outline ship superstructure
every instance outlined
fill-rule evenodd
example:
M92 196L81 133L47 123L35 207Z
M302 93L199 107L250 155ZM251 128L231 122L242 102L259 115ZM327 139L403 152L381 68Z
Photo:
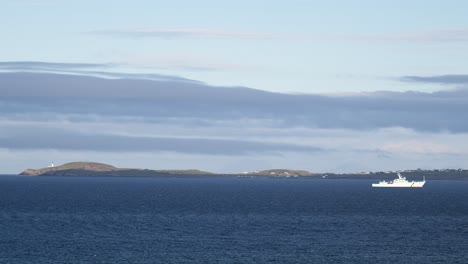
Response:
M424 181L408 181L407 182L406 177L402 176L399 172L397 173L398 177L392 181L388 181L388 182L384 180L377 183L372 184L372 187L419 187L419 188L423 187L426 181L425 180L425 176L423 180Z

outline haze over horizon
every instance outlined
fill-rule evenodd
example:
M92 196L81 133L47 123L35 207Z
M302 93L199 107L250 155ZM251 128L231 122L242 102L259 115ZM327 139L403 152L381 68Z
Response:
M4 36L0 53L0 173L18 173L27 168L37 168L74 161L97 161L121 167L159 169L197 169L215 172L240 172L275 168L304 169L313 172L347 172L416 169L468 168L468 19L464 11L468 9L468 3L461 1L395 1L377 4L373 1L345 2L294 1L283 3L237 1L233 3L220 3L216 1L105 1L8 0L1 3L0 14L3 19L0 29Z

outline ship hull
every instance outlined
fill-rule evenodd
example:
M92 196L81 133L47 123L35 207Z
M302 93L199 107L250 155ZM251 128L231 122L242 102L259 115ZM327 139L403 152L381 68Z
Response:
M372 187L391 188L420 188L424 186L425 182L409 182L405 183L378 183L372 184Z

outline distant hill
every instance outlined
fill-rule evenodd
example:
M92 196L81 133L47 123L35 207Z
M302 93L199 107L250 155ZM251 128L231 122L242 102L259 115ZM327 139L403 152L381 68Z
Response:
M311 176L315 174L308 171L302 170L278 169L271 169L269 170L256 171L254 172L246 173L244 174L253 175L263 176L280 177L290 177L307 176Z
M110 171L115 171L120 170L113 166L101 163L91 162L70 162L72 163L67 163L60 166L56 166L39 169L28 169L20 173L20 175L33 176L42 175L50 172L54 172L68 170L83 170L99 172Z
M70 162L72 163L67 163L60 166L56 166L38 169L28 169L20 173L19 175L28 176L124 176L157 177L170 175L174 176L187 175L195 175L204 176L213 175L213 173L194 169L186 170L158 170L138 169L118 168L107 164L92 162Z

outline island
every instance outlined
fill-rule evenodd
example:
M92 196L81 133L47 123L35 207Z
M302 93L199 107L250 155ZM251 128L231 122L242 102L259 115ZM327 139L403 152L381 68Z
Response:
M210 176L214 173L194 169L184 170L153 170L145 169L123 168L119 168L106 164L94 162L71 162L58 166L51 165L45 168L37 169L28 169L20 173L19 175L26 176L76 176L74 177L83 176L117 176L140 177L153 177L176 176Z
M198 177L244 177L248 178L257 177L276 178L311 179L393 179L398 171L363 172L353 173L314 173L304 170L282 169L271 169L251 172L229 173L215 173L196 169L178 170L159 170L128 168L120 168L106 164L94 162L71 162L58 166L53 165L39 169L27 169L19 174L22 176L49 176L72 177ZM421 179L424 177L429 180L468 180L468 170L460 169L426 170L417 169L413 170L406 170L400 171L404 176L414 179Z

